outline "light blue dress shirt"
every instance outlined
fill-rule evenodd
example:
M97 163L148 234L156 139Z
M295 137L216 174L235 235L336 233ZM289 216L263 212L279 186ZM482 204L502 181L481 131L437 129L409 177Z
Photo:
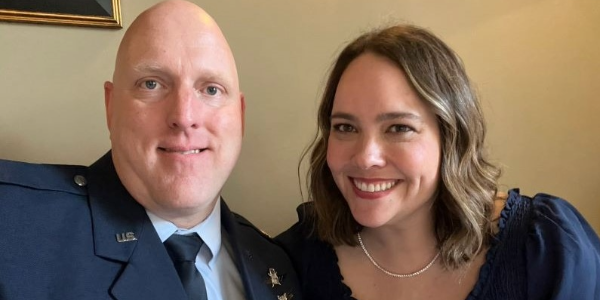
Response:
M179 234L184 235L196 233L201 237L204 243L200 250L196 259L196 266L203 277L205 282L208 300L241 300L245 299L244 287L239 273L232 258L229 245L227 239L222 239L221 217L220 200L219 199L210 215L201 223L190 229L181 229L172 223L157 216L148 211L146 211L162 242L166 240L173 234Z

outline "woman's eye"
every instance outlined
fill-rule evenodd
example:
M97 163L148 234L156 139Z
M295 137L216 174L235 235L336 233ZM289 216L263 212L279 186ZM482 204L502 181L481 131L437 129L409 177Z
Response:
M388 131L394 133L404 133L414 131L412 128L406 125L395 124L397 125L391 125Z
M144 87L151 90L156 89L158 86L158 82L157 82L153 80L147 80L143 82Z
M355 129L352 125L346 124L336 124L338 125L333 125L333 127L335 131L344 133L349 132L353 132L357 131Z
M208 86L206 89L206 93L209 95L213 96L218 94L219 90L217 87L213 86Z

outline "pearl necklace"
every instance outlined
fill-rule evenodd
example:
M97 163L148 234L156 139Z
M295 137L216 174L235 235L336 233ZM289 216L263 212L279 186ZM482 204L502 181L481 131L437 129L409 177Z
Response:
M416 276L421 274L429 269L435 262L438 258L441 252L438 252L432 260L423 268L415 272L407 274L401 274L393 273L381 267L372 257L365 247L361 237L360 233L357 233L357 237L360 245L363 251L373 265L378 269L387 275L397 278L408 278Z

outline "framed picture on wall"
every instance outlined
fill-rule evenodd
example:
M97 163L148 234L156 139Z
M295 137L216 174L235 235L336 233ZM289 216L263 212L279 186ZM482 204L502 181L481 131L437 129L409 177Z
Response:
M108 28L122 28L120 5L120 0L0 0L0 21L13 22L21 22L64 25L82 26L86 26Z

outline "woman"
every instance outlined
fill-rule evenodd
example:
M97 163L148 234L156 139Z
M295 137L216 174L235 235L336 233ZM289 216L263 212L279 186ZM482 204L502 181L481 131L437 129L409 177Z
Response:
M543 193L529 199L516 189L504 194L498 192L497 180L501 171L489 161L484 150L485 124L479 102L459 59L449 47L428 31L413 26L399 25L364 34L349 44L341 53L331 71L318 113L319 131L310 148L310 168L307 176L311 201L300 206L298 210L300 221L278 237L296 264L306 299L513 299L600 299L600 240L580 214L564 200Z

